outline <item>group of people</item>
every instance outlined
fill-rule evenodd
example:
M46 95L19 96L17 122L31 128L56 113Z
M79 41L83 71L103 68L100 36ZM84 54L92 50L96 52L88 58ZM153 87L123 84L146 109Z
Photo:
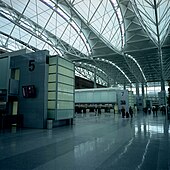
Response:
M101 115L101 108L95 108L94 110L95 116Z
M129 115L132 119L133 117L133 110L131 106L129 108L129 112L125 110L124 106L123 105L121 110L122 118L129 118Z
M148 112L150 115L152 110L154 116L155 114L157 117L158 107L153 106L152 108L148 108Z
M163 116L164 115L166 114L166 107L164 106L152 106L154 107L149 108L151 107L145 108L144 107L144 112L149 114L153 113L153 116L157 116L158 115L158 111L159 109Z

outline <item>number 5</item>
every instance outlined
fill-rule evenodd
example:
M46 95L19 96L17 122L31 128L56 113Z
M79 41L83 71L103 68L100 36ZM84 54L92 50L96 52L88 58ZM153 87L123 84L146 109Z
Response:
M34 71L35 67L35 63L34 65L35 61L36 60L29 60L29 71Z

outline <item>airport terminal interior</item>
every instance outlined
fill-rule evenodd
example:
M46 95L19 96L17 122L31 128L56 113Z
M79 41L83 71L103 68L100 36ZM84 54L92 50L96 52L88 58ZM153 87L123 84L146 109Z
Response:
M0 0L0 170L170 170L170 0L24 0Z

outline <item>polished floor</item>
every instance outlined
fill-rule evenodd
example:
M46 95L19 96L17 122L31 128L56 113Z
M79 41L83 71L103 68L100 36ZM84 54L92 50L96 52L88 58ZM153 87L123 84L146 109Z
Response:
M0 170L80 170L158 170L170 170L170 130L169 121L159 113L157 117L150 115L143 115L143 113L139 113L132 118L123 118L119 115L114 115L111 113L102 114L101 116L96 116L87 114L86 116L78 115L75 120L75 124L72 126L66 126L55 128L51 130L43 129L28 129L16 130L14 127L11 132L9 131L0 131Z

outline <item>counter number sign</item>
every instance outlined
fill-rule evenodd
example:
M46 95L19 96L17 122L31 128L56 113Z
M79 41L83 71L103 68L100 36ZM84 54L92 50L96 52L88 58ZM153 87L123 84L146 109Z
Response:
M29 60L29 71L32 71L30 72L34 71L35 67L35 60Z

